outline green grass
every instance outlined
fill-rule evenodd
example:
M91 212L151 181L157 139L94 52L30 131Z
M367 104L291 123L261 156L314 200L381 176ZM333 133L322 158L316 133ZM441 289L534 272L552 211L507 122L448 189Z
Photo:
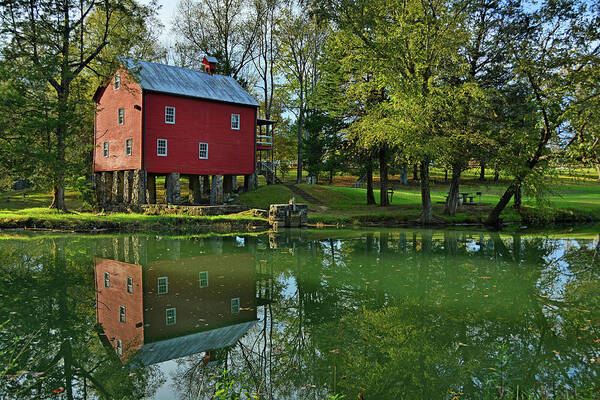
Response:
M315 185L301 184L297 186L322 203L309 203L309 219L310 223L377 225L413 223L419 216L421 211L419 183L411 182L405 186L400 184L399 177L391 176L391 183L394 193L391 205L387 207L366 206L366 189L347 187L357 180L355 176L335 177L333 185ZM576 169L560 171L552 181L551 187L553 191L543 204L539 204L532 198L524 197L523 206L520 214L509 205L501 216L505 222L540 224L552 222L600 221L600 185L594 171L590 169ZM460 190L471 193L482 192L481 205L460 207L455 217L443 216L444 201L447 195L448 185L443 183L443 171L434 169L432 173L433 184L431 193L435 214L445 222L452 224L479 223L485 219L504 191L508 183L501 178L497 183L490 179L480 182L478 171L472 170L466 172ZM240 195L236 203L258 208L268 208L269 204L285 202L295 195L288 189L279 185L261 187L258 191ZM379 190L374 190L376 199L379 203ZM479 197L475 195L475 201L479 203ZM298 202L307 202L297 197ZM376 187L379 180L375 177Z
M80 200L77 193L70 190L66 192L66 203L72 214L58 213L47 208L51 201L51 195L47 192L25 190L0 193L0 226L6 228L34 228L82 231L153 231L186 233L203 232L209 229L224 231L252 225L265 226L265 221L249 213L221 216L152 215L116 213L104 215L92 213ZM421 214L419 183L410 181L408 186L401 185L397 176L389 177L395 194L389 207L369 206L365 205L366 189L349 187L357 180L356 176L335 176L333 185L315 185L301 184L297 186L319 202L312 204L283 185L265 185L263 179L259 180L260 186L256 191L242 194L235 203L253 208L268 209L270 204L287 203L292 196L300 203L309 203L309 222L317 224L376 226L385 225L412 224ZM553 192L544 204L537 204L534 199L524 197L524 206L519 213L509 206L502 215L504 221L534 225L556 222L600 221L600 184L596 181L597 177L592 169L557 170L552 184ZM461 190L473 193L482 192L481 205L460 207L455 217L443 216L443 205L449 185L443 183L443 170L432 169L432 198L435 214L448 224L478 224L486 217L507 186L506 180L479 182L477 169L465 172ZM375 190L375 197L379 203L379 190ZM188 185L182 184L183 197ZM160 195L163 185L157 184ZM379 184L376 176L375 187Z
M0 227L19 229L26 228L30 229L65 230L81 232L123 231L130 232L169 232L190 233L211 231L224 232L235 230L247 230L254 226L266 227L264 219L256 217L250 212L229 215L215 216L193 216L172 214L164 215L153 215L121 213L99 214L88 212L81 212L61 213L45 208L25 208L18 210L0 210Z

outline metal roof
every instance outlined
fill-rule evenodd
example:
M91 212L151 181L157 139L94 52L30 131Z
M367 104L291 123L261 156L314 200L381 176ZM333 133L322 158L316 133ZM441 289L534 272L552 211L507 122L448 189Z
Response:
M209 63L218 63L218 59L216 57L212 56L204 56Z
M146 344L143 345L133 358L145 365L155 364L199 353L205 351L223 348L234 345L256 322L256 320L246 322L206 331Z
M256 100L237 83L232 77L223 75L213 75L203 72L155 63L125 58L121 59L124 65L133 75L143 90L158 92L224 102L258 107Z

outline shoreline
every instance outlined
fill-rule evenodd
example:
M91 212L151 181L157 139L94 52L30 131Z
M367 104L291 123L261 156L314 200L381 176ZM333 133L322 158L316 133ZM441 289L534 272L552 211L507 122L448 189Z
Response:
M199 233L229 233L236 232L245 233L268 232L272 230L267 219L253 215L251 211L246 213L212 216L169 215L123 214L105 214L79 213L63 214L50 212L33 215L0 215L0 231L56 232L71 233L139 233L144 232L192 234ZM568 224L591 224L600 222L600 219L590 216L557 215L552 219L523 218L519 221L510 220L504 221L500 227L496 228L485 225L482 221L475 221L471 218L454 221L441 220L434 224L424 225L414 220L395 218L369 218L365 216L345 216L333 214L325 218L318 216L309 216L308 227L313 228L441 228L474 228L492 231L524 226L531 228L540 228L549 226L564 227ZM332 222L332 216L337 220Z

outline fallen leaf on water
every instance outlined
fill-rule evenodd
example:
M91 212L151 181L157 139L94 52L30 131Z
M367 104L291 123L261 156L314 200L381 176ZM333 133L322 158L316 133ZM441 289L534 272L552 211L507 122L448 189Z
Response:
M330 351L330 353L339 354L339 350L338 349L334 349Z
M482 276L478 278L482 279L490 279L490 277L488 276Z
M461 342L460 343L459 341L458 346L465 346L465 347L469 345Z

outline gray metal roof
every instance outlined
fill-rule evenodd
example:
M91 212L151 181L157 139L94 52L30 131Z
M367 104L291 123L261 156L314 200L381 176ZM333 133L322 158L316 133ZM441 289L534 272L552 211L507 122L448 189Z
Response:
M177 95L187 96L210 100L258 107L256 100L247 92L230 76L218 75L213 75L203 72L166 65L123 58L122 61L125 67L133 74L141 88L145 90Z
M191 355L210 350L218 349L234 345L256 322L256 320L251 321L179 337L146 344L141 347L134 357L135 361L139 361L144 365L150 365Z
M212 56L204 56L204 58L206 58L209 63L218 63L218 61L216 57Z

